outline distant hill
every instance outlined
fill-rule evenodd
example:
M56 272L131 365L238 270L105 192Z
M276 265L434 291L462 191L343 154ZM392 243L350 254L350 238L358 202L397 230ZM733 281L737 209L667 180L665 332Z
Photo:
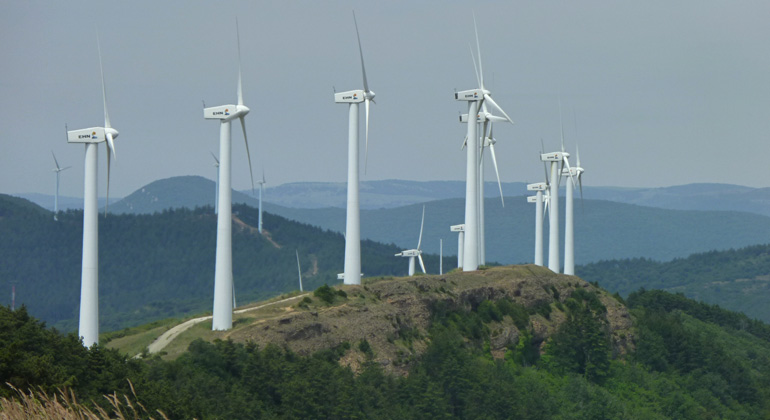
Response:
M588 281L595 281L608 290L626 295L641 288L666 290L672 292L680 292L693 299L700 300L747 314L751 317L770 323L770 245L758 245L737 249L701 253L667 262L661 262L638 258L603 261L576 267L576 274Z
M25 193L16 195L16 196L27 200L49 211L53 211L54 209L55 196L53 195L37 193ZM71 209L78 210L83 208L83 197L77 197L65 196L59 195L59 211L65 211ZM98 197L98 206L103 207L106 202L106 197ZM110 197L111 203L121 199L114 197Z
M575 211L576 261L582 263L611 259L641 257L665 261L711 250L735 248L767 242L770 237L770 218L754 214L735 212L670 210L605 201L586 199L582 205L576 201ZM506 197L506 207L502 207L499 199L486 199L486 216L487 260L505 264L532 262L534 257L534 205L526 203L525 197ZM393 243L403 248L411 248L417 245L422 207L422 203L398 208L361 211L361 236L382 243ZM432 253L439 253L439 239L443 239L444 255L457 255L457 235L449 231L449 226L464 222L464 199L451 199L426 203L423 249ZM312 209L285 208L267 204L265 209L284 217L342 233L345 225L345 210L336 208ZM564 203L561 199L561 211L563 215ZM546 227L546 249L548 240Z
M99 234L100 306L101 328L105 331L165 318L210 310L213 294L216 227L216 217L209 208L171 210L151 215L99 215ZM80 289L80 273L82 242L82 212L71 210L61 214L58 222L53 221L51 213L23 199L0 194L0 288L0 304L9 305L11 284L16 284L16 305L25 304L32 314L64 330L76 329ZM236 296L239 304L298 289L295 248L299 252L305 288L313 289L325 283L337 284L336 274L342 271L344 259L344 240L342 235L268 214L264 215L265 236L256 233L257 209L237 204L234 209L233 240L233 262ZM364 241L362 245L362 268L365 275L404 275L407 270L406 261L393 255L400 250L394 246ZM438 272L438 256L424 255L425 262L431 271ZM457 263L451 259L444 259L448 269Z

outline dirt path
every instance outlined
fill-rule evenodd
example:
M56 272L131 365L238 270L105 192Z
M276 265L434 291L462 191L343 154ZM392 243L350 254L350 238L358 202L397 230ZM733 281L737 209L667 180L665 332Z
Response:
M202 322L212 319L212 316L204 316L186 321L166 331L148 346L148 352L151 354L158 353L174 340L179 335L195 325ZM263 308L268 306L286 302L298 299L308 295L310 293L307 293L261 305L237 310L234 311L234 314L239 314Z

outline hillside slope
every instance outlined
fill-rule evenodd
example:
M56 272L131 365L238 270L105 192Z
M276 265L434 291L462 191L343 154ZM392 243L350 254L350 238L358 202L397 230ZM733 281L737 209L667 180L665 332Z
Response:
M209 208L195 210L181 209L150 215L99 215L100 324L103 331L209 310L212 302L216 235L216 217ZM66 331L76 329L80 288L80 272L82 241L82 211L70 211L60 214L58 223L52 220L51 213L23 199L0 195L0 283L9 293L0 294L0 304L9 305L11 283L16 285L16 305L25 304L33 315ZM237 302L243 303L298 289L296 250L299 254L305 287L312 289L325 283L335 284L344 260L344 241L343 236L269 214L264 215L265 236L256 233L257 209L237 204L234 208L233 241L233 272ZM393 256L399 249L365 240L362 244L362 265L366 275L404 274L408 268L404 260ZM424 255L426 265L438 272L438 256ZM445 266L450 267L456 262L445 258Z
M770 323L770 245L758 245L739 249L707 252L667 262L660 262L638 258L603 261L576 267L576 273L588 281L595 281L608 290L626 295L641 288L666 290L672 292L680 292L690 298L716 304L735 311L743 312L751 317Z

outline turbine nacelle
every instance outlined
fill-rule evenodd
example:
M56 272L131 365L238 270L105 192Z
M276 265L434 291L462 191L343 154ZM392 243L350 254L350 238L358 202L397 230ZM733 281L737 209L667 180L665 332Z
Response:
M67 131L67 139L68 143L99 143L107 141L107 135L110 134L113 139L117 137L119 133L116 129L112 128L98 127L89 128Z
M584 172L583 168L577 167L573 167L569 168L564 168L562 171L562 175L567 176L578 177L583 172Z
M244 105L223 105L214 107L204 108L204 119L217 119L227 121L234 120L232 119L243 117L249 113L250 109Z
M484 89L473 89L457 92L455 92L455 99L459 101L476 101L483 100L485 95L489 94L490 92Z
M417 249L412 249L410 250L405 250L399 253L395 254L395 256L406 257L416 257L418 256L423 252Z
M545 182L539 182L541 183L537 183L529 184L527 186L527 190L530 191L546 191L548 186Z
M488 112L480 112L477 116L477 123L490 122L505 122L509 121L506 118L497 116L492 114ZM469 119L467 113L465 114L460 114L459 119L460 123L467 123Z
M527 202L530 203L537 203L537 196L528 196L527 198Z
M569 153L565 152L553 152L551 153L541 154L540 159L541 157L541 161L559 162L568 158L569 157Z
M369 92L362 90L353 90L350 91L335 93L334 99L336 103L359 103L363 102L367 99L371 99L374 98L374 93L370 91Z
M457 224L459 225L454 225L450 226L450 231L453 232L464 232L465 230L465 224Z

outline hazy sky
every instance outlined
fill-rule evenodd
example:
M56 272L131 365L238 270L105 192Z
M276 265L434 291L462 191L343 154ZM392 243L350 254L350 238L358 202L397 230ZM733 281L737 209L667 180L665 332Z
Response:
M360 179L464 180L465 154L459 150L467 128L456 120L467 104L454 101L453 91L477 87L468 45L473 39L472 9L477 15L487 88L517 124L496 124L495 133L502 181L539 181L543 171L537 155L542 137L548 149L556 149L559 141L557 92L561 92L568 152L579 139L585 184L653 187L698 182L734 183L758 187L770 185L767 152L770 133L770 1L481 1L474 3L441 0L409 1L282 1L268 2L134 1L54 2L2 0L0 6L0 193L53 192L52 149L62 165L74 166L62 174L61 194L82 196L84 147L66 142L64 130L104 125L95 28L100 31L110 116L120 135L116 141L117 161L112 170L111 196L124 196L154 180L179 175L216 177L209 152L218 153L218 122L202 119L202 99L210 106L236 102L237 61L235 16L240 22L245 103L252 111L246 118L255 176L264 169L269 185L300 181L342 181L346 179L348 106L333 103L333 86L344 91L363 87L351 10L356 9L370 85L377 95L371 118L368 173ZM233 179L235 189L250 186L241 129L233 124ZM99 148L99 191L105 193L104 145Z

